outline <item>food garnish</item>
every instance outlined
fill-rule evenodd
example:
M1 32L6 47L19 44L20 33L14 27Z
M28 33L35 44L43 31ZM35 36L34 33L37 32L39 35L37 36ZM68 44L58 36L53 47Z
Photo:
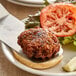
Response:
M76 4L76 0L53 0L53 3L58 3L63 3L61 2L67 3ZM47 1L49 0L44 0L44 5L46 6L50 4L53 4L50 2Z
M61 37L70 36L74 34L75 34L76 30L76 7L75 6L71 4L59 3L54 3L56 4L51 4L48 6L47 6L41 10L40 19L41 27L44 28L48 28L53 31L53 32L57 37Z
M75 46L76 46L76 32L74 35L65 37L58 37L59 40L62 45L65 45L70 43Z
M34 15L29 15L27 19L25 21L26 26L24 27L27 29L38 27L40 27L40 11L39 11Z
M63 70L70 72L75 71L76 69L76 57L75 57L71 59L67 64L63 66Z

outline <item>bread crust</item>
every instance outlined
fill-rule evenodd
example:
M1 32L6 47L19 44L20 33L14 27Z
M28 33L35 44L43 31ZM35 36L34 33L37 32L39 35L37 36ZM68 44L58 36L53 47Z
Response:
M63 56L64 55L61 55L57 57L52 59L45 62L37 63L32 61L28 59L23 57L15 51L13 51L14 57L21 63L25 65L34 69L45 69L50 68L56 65L62 60Z

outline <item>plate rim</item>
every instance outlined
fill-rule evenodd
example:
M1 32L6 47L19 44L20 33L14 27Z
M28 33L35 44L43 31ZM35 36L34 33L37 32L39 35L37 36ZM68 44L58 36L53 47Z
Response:
M29 4L25 3L23 3L11 0L6 0L9 2L19 5L31 7L43 7L42 3L41 5L40 5L29 3L31 4L27 3Z

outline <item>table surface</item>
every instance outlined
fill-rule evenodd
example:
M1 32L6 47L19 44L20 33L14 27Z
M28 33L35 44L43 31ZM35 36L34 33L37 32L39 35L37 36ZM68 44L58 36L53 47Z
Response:
M34 75L20 69L15 66L7 60L2 51L1 46L0 44L0 76L36 76L38 75ZM0 3L3 4L3 5L8 11L9 12L13 15L17 17L17 18L21 20L22 19L23 19L29 15L29 14L33 14L37 12L38 9L39 11L39 8L31 7L22 6L14 4L11 3L5 0L0 0Z

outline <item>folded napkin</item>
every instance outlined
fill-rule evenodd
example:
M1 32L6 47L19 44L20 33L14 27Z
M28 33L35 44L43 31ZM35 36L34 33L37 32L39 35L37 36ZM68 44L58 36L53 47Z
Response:
M25 28L23 27L25 26L24 23L19 20L15 17L8 13L6 9L0 4L0 14L4 16L1 16L0 19L0 40L2 41L15 50L19 52L20 48L21 49L17 43L17 38L19 34L23 31L24 31ZM4 12L4 13L3 14L3 12Z

